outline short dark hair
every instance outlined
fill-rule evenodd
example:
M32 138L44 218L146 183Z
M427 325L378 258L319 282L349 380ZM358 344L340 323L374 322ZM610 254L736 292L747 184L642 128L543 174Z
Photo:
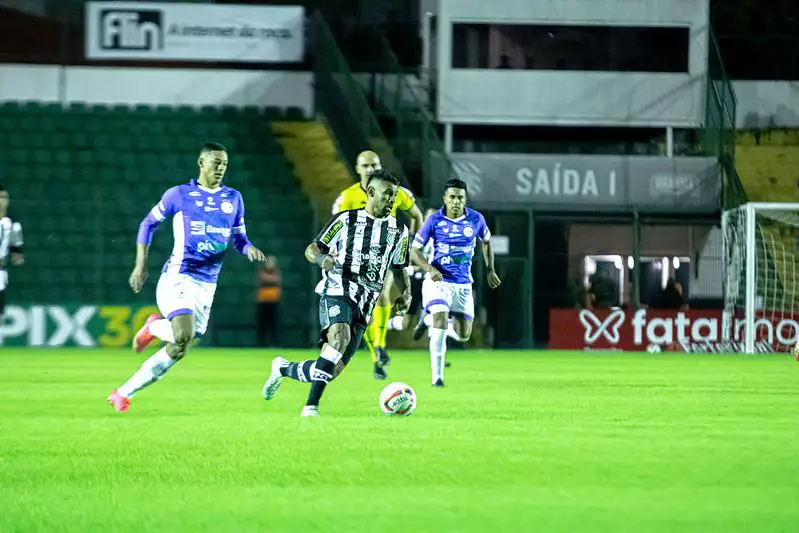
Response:
M447 181L444 187L444 191L450 188L461 189L468 192L467 185L464 181L454 178Z
M376 169L371 173L367 182L367 188L373 180L385 181L397 186L399 186L400 182L397 176L388 170L384 169Z
M5 192L3 191L7 192L7 190L1 183L0 186L0 192Z
M205 142L200 152L201 154L209 152L216 151L227 152L227 149L222 144L215 142Z

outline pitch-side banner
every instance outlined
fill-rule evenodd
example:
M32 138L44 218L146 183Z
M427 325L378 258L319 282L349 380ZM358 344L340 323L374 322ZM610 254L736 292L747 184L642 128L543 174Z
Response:
M630 310L622 309L602 310L550 309L550 348L591 351L656 351L666 349L689 352L700 352L727 353L743 351L743 320L736 316L730 324L733 333L732 340L725 340L723 314L722 310L689 310L684 312L646 309ZM776 314L756 319L756 352L789 351L799 339L799 323L797 317Z
M129 306L61 305L33 305L27 306L11 305L6 308L3 322L0 326L0 335L5 346L56 347L99 347L114 348L130 346L133 336L144 323L149 315L158 312L157 308L151 306L133 307Z
M456 174L467 183L471 199L478 205L492 205L517 209L521 206L559 210L583 210L601 208L627 210L633 207L655 211L716 212L720 207L721 180L718 162L712 158L694 157L673 158L642 156L604 156L453 153L450 157ZM435 190L441 189L451 173L441 171Z
M87 2L85 14L85 51L87 59L172 60L251 62L295 62L304 59L304 8L300 6L271 6L146 2L100 2Z

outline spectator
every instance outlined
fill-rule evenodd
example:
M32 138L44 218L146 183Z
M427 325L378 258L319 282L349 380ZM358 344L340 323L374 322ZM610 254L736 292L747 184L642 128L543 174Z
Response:
M682 285L673 278L668 280L666 287L654 300L651 304L651 308L656 309L667 309L672 310L677 309L681 311L687 310L688 306L684 299Z
M276 347L279 342L278 326L279 322L279 302L281 297L282 281L282 276L276 256L268 256L266 262L257 270L257 290L256 294L257 308L257 345L262 346Z

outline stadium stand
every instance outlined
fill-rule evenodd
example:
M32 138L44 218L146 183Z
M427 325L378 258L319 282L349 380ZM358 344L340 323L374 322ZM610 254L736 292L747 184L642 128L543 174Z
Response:
M284 276L282 345L307 346L310 327L316 320L310 312L314 279L302 253L315 228L311 208L271 128L270 120L290 117L293 122L303 118L301 110L222 107L135 107L4 102L0 106L0 136L3 140L6 164L2 180L12 195L12 214L24 224L28 267L13 273L14 301L47 303L51 301L106 304L153 303L153 290L134 296L126 284L133 263L135 235L140 221L166 188L196 177L196 157L203 142L211 140L225 144L231 155L226 183L242 191L246 202L248 231L256 245L278 257ZM213 344L246 345L254 342L254 302L255 274L251 264L239 257L228 258L221 276L209 336ZM158 230L151 254L151 289L172 246L168 228Z

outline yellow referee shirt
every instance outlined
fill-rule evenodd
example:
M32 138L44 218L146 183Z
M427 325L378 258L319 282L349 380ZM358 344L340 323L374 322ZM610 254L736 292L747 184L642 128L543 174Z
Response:
M340 195L336 198L332 208L332 214L336 214L343 211L364 208L367 203L367 195L361 186L360 181L343 190ZM415 199L413 193L407 188L400 186L398 189L394 204L391 211L391 215L396 217L398 209L403 211L407 211L411 209L415 203Z

